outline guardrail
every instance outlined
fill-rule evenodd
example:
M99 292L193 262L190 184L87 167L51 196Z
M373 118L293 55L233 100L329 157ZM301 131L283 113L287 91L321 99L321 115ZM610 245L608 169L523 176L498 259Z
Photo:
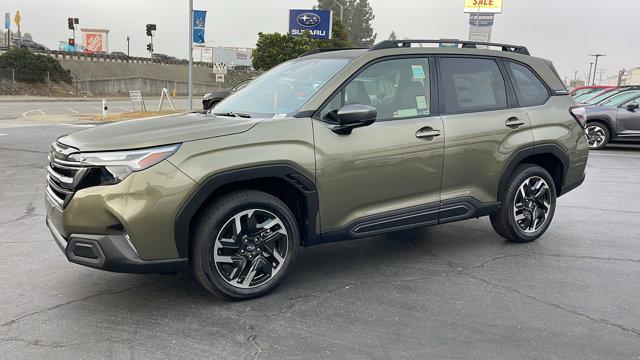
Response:
M29 50L36 54L46 55L58 59L64 59L99 62L115 62L126 63L149 64L164 64L169 65L184 66L188 65L188 60L172 59L167 59L157 58L153 59L144 57L122 56L107 54L93 54L77 52L70 52L55 50L43 51ZM213 68L212 64L208 63L194 61L194 67L206 67ZM0 54L6 52L6 48L0 50Z

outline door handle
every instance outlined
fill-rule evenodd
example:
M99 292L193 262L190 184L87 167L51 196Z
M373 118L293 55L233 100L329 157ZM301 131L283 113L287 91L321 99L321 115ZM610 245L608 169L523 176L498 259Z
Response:
M433 129L430 127L426 127L421 129L416 132L415 136L420 139L432 140L433 138L441 135L441 131L439 130Z
M508 127L516 128L525 124L525 121L522 120L517 117L510 117L510 118L506 120L505 125Z

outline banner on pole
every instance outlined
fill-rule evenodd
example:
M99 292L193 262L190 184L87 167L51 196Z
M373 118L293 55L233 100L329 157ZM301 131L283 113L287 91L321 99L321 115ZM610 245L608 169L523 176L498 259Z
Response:
M198 44L204 44L205 40L205 31L206 11L200 10L193 10L193 43Z

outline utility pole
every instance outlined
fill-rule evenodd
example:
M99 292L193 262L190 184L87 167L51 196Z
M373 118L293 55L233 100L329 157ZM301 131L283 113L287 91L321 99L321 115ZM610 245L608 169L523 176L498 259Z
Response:
M622 84L622 79L626 71L624 68L623 69L619 71L618 79L617 84L617 86L621 86Z
M574 80L577 80L578 72L579 71L574 71Z
M601 54L598 53L594 54L589 54L589 56L595 57L595 62L593 72L593 85L595 85L596 79L596 74L598 62L599 57L602 57L607 55L605 54Z
M340 21L344 26L343 19L343 13L344 7L341 3L336 0L333 0L334 3L337 4L340 10Z
M193 23L194 19L193 10L193 0L189 0L189 29L188 33L189 35L189 39L188 43L189 45L189 58L188 81L188 93L189 111L192 112L193 110L193 91L192 87L193 83Z
M585 85L590 85L591 81L591 77L593 65L593 62L590 63L589 74L587 80L585 83Z
M130 55L130 36L128 36L126 37L127 45L127 57L131 56Z
M606 69L600 69L599 72L599 78L598 85L601 85L602 83L603 72L604 74L606 71Z

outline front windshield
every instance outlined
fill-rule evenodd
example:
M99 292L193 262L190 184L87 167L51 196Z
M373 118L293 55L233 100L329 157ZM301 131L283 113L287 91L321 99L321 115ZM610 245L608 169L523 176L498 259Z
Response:
M239 114L245 114L255 117L265 117L284 116L295 112L330 79L350 61L341 57L333 59L309 59L287 62L271 70L249 84L241 90L228 97L215 107L212 112L218 114L230 113Z
M574 100L581 103L586 101L599 95L604 93L608 91L609 90L599 90L597 91L591 92L577 96L574 97Z
M625 91L621 93L617 94L598 103L597 105L602 106L618 106L640 95L640 90L633 90L629 91Z

